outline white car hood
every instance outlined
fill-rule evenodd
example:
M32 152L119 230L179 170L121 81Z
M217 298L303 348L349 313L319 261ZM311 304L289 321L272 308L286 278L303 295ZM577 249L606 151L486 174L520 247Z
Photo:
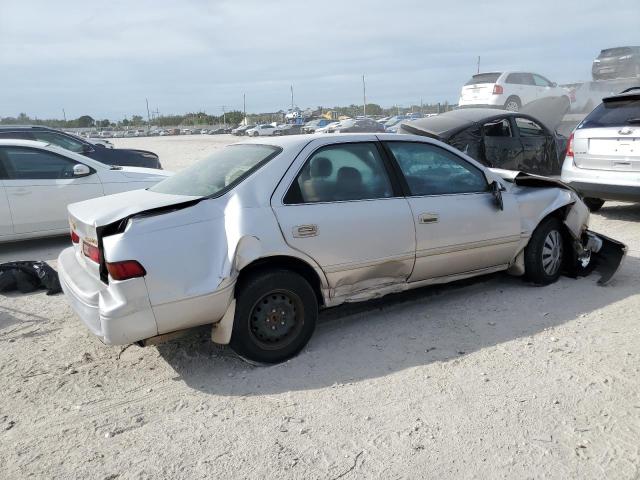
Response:
M95 227L107 225L131 215L145 211L163 207L191 202L202 197L192 196L174 195L154 192L147 190L133 190L131 191L100 197L68 205L68 211L73 217L83 223Z

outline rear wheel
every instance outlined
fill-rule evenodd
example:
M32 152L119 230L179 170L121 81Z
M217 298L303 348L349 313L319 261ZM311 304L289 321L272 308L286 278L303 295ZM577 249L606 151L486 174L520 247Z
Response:
M504 108L509 111L517 112L519 111L521 107L521 103L520 99L516 96L510 96L505 103L505 107Z
M237 295L234 325L230 345L238 354L248 360L260 363L276 363L284 361L296 355L308 342L314 330L318 312L318 303L314 290L305 278L291 271L285 270L272 270L257 273L240 285Z
M549 217L540 223L533 233L525 250L525 274L527 279L536 284L541 285L546 285L555 282L559 277L564 263L565 253L565 243L562 232L560 222L557 218Z
M587 206L591 212L596 212L601 209L605 202L603 199L587 197L588 198L584 198L584 202Z

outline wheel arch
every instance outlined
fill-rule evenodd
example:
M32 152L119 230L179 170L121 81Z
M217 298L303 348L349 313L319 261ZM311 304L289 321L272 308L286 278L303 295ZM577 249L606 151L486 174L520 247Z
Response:
M323 293L323 283L320 273L311 265L307 262L297 257L286 255L274 255L255 259L242 268L239 272L236 284L236 290L242 286L244 280L251 275L261 271L283 269L292 271L300 275L307 280L312 287L317 298L319 306L325 304Z

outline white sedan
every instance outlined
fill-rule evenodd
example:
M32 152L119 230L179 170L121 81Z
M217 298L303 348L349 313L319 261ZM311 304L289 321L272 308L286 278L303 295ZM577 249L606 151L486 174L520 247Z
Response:
M163 170L132 167L113 167L47 143L27 140L0 140L0 242L68 233L69 229L67 204L120 192L149 187L171 174Z
M345 134L277 137L231 145L150 188L69 205L74 245L60 253L58 264L61 285L71 305L91 331L107 344L155 343L196 325L214 324L213 341L230 344L243 358L273 364L299 353L313 333L319 308L370 299L394 292L505 270L539 284L553 283L562 272L575 273L603 249L607 254L602 263L610 266L605 281L613 276L625 253L625 245L587 231L588 209L574 191L555 180L523 174L491 171L453 147L426 137L386 134Z
M247 130L246 135L251 137L266 136L273 136L276 130L276 126L269 124L261 124L263 125L258 125L253 128Z

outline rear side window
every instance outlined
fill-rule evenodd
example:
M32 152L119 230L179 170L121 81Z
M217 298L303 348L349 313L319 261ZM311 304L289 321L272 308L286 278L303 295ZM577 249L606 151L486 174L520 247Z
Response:
M15 131L1 131L0 129L0 139L18 139L33 140L33 136L32 138L27 132Z
M340 144L324 147L315 152L306 162L284 200L284 204L347 201L386 198L393 197L393 190L383 161L375 144L363 142L364 143Z
M407 182L411 195L415 196L457 194L486 192L487 188L487 183L483 172L451 152L431 144L404 142L387 142L386 144L396 160Z
M490 122L483 125L483 133L485 137L511 137L511 127L510 123L508 119L502 119L496 121Z
M489 84L494 83L497 81L501 74L500 72L496 73L486 73L474 75L465 85L484 84Z
M630 125L640 125L640 98L635 97L633 98L621 98L609 100L600 104L578 125L577 129L589 128L612 127L618 127Z
M506 79L506 83L524 85L533 85L534 83L533 77L530 73L526 73L516 72L517 73L512 73L508 75Z
M35 138L40 141L46 142L77 153L82 153L84 150L84 143L65 135L52 132L34 130L32 133Z
M252 173L281 152L279 147L268 145L239 144L226 147L217 151L205 159L200 161L153 186L149 190L160 193L203 197L220 195L232 188Z

